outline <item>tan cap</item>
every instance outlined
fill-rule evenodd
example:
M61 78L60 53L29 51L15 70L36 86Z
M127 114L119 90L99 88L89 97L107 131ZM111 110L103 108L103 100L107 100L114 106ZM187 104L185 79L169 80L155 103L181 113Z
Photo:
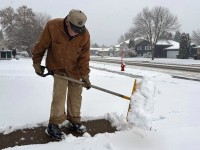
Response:
M86 15L80 10L78 10L72 9L69 13L67 17L70 22L74 25L78 27L85 27L85 23L87 19Z

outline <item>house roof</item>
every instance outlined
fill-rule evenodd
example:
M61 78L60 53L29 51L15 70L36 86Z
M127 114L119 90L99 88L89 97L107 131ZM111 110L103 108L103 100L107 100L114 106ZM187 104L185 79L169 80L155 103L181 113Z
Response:
M94 48L90 47L90 50L95 50L98 51L103 49L101 48Z
M116 45L115 46L114 44L115 48L120 48L120 45L124 43L129 44L130 40L129 38L128 40L127 40Z
M178 42L171 40L159 40L156 45L175 45L180 44Z
M90 46L90 50L102 52L105 51L109 51L110 48L91 48Z
M145 41L148 42L146 40L142 39L136 39L135 41L135 45L137 45Z
M109 51L110 48L104 48L100 50L99 51L105 52Z
M165 50L178 49L179 49L180 45L181 44L177 43L167 48L165 48Z
M173 49L174 50L179 49L180 45L180 43L172 40L159 40L156 45L167 45L170 47L164 49L167 50L172 50ZM146 41L142 38L138 38L136 39L135 40L135 45L137 45L144 41ZM116 51L119 51L120 49L120 44L123 44L121 43L116 45L115 44ZM125 41L125 43L129 43L130 42L130 38L129 40Z
M198 48L196 49L200 48L200 46L197 46L193 48Z
M172 40L159 40L156 45L169 45L169 47L164 49L165 50L179 49L180 45L180 43Z

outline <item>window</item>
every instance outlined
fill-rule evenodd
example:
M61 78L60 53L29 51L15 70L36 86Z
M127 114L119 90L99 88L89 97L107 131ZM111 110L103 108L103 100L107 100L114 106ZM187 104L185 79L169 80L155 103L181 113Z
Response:
M142 46L138 46L137 49L138 50L142 50Z
M151 50L151 46L145 46L145 50Z

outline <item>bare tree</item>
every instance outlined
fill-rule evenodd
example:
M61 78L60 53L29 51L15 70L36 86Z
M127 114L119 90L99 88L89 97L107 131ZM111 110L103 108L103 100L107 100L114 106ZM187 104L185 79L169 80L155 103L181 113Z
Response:
M172 40L173 39L172 35L173 37L172 33L167 33L163 34L160 38L160 39L167 40Z
M4 29L6 29L10 27L11 25L13 27L14 20L15 16L15 12L13 8L9 7L6 8L1 10L0 11L0 23Z
M0 30L0 41L3 41L4 39L2 30Z
M33 39L33 43L32 41L30 45L31 49L29 50L33 50L32 49L35 44L35 43L37 40L40 34L44 28L45 24L46 26L47 21L51 19L52 18L48 15L44 13L35 13L35 19L34 17L33 27L34 29L32 35Z
M132 27L128 30L129 31L124 34L125 41L129 39L135 39L137 36L135 28Z
M34 25L35 19L35 14L32 10L31 8L27 8L27 6L23 6L21 7L20 7L16 10L15 23L16 28L14 37L13 37L9 40L10 44L11 42L15 42L14 43L13 47L20 49L22 49L28 52L29 56L31 56L32 43L35 42L35 39L33 35L34 35L35 31Z
M48 20L52 19L51 18L50 16L44 13L36 13L35 18L36 22L35 22L38 27L44 27Z
M161 7L155 7L152 9L151 10L147 7L142 10L135 18L133 21L134 29L138 37L141 37L148 41L151 44L152 48L152 60L154 60L154 50L155 46L159 39L160 39L169 33L172 33L179 29L180 25L179 25L177 17L172 15L168 9L160 6Z
M5 39L8 37L13 35L13 32L15 28L14 24L15 20L14 21L15 16L15 12L13 8L9 7L6 8L1 10L0 11L0 23L4 32L9 34L6 34Z
M128 30L129 31L124 34L125 40L131 39L135 39L137 36L135 28L132 27Z
M43 14L35 14L32 9L27 7L28 6L23 6L19 7L15 12L14 9L10 7L0 10L0 24L1 24L6 35L6 42L8 46L9 49L16 48L26 50L30 57L31 55L31 51L38 37L44 26L44 24L51 18L47 15Z
M196 43L194 44L200 45L200 29L197 30L192 32L192 41Z

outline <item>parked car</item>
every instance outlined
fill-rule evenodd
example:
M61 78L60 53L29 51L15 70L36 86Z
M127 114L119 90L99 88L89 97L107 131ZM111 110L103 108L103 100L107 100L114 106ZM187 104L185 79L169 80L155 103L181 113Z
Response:
M29 57L28 53L25 51L18 51L17 53L17 57Z

